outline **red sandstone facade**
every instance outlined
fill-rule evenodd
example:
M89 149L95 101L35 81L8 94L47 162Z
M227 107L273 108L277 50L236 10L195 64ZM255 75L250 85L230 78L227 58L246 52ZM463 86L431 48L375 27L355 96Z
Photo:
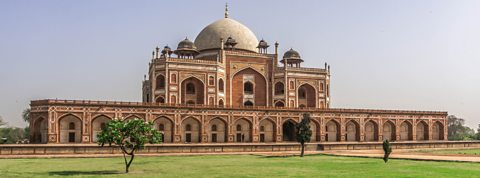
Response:
M32 110L30 122L31 141L35 143L91 143L96 141L96 135L110 119L128 119L137 118L156 123L155 127L163 133L165 143L210 143L233 142L272 142L295 141L295 124L299 122L303 113L309 112L312 117L311 127L313 134L311 142L350 141L359 142L389 140L397 141L412 140L446 140L447 136L446 112L347 109L330 109L330 68L326 63L323 69L301 67L303 60L298 52L292 49L287 50L279 62L278 43L274 45L274 53L268 54L268 44L263 39L259 42L251 30L229 17L227 11L225 17L205 27L193 43L187 39L180 42L176 50L166 46L161 50L157 47L153 52L148 71L142 86L143 96L142 102L137 103L125 102L58 100L47 100L31 101Z

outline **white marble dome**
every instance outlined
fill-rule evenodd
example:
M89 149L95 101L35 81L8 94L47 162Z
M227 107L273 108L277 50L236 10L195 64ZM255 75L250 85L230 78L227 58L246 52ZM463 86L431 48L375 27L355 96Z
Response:
M237 49L241 49L250 51L255 52L257 51L256 46L258 45L258 41L255 35L249 28L237 21L230 18L223 18L212 23L207 26L199 33L194 42L196 47L200 51L210 49L218 49L221 47L220 40L222 37L225 41L229 36L236 40L237 44L235 47Z

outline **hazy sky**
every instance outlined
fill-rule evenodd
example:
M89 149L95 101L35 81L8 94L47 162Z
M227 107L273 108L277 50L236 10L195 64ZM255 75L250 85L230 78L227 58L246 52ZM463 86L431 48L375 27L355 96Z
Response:
M468 125L476 129L480 119L480 0L446 1L439 0L375 1L277 1L229 1L230 16L248 26L259 39L264 38L269 44L279 41L281 54L291 47L299 51L305 61L304 66L313 67L323 67L323 62L329 62L332 70L332 106L338 108L361 108L447 111L452 114L466 119ZM51 98L74 99L141 101L141 83L154 47L168 44L173 48L187 36L192 40L208 24L223 17L225 1L121 1L117 0L45 1L16 0L12 1L0 1L0 115L12 126L26 126L21 119L21 111L28 106L30 100Z

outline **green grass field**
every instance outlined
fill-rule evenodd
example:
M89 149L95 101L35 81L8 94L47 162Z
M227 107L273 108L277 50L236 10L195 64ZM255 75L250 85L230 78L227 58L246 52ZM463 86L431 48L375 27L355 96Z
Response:
M136 158L128 174L123 174L124 166L122 157L111 158L69 158L41 159L0 159L0 177L41 177L62 176L85 177L202 177L341 177L345 178L354 177L471 177L480 177L480 164L476 163L443 162L403 160L391 159L387 165L381 159L365 158L342 157L319 155L310 155L303 158L297 157L270 157L250 155L220 155L216 156L178 156L144 157L140 156Z
M429 150L419 150L418 152L434 154L447 155L466 155L473 156L477 155L480 156L480 149L478 148L468 149L462 148L464 149L453 149Z

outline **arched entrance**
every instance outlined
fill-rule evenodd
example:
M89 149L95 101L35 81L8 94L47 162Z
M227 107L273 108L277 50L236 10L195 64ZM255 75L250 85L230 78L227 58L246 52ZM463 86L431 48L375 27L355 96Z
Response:
M442 123L437 121L438 122L434 122L434 124L432 126L432 139L435 140L444 140L444 130L443 130L444 128Z
M298 97L298 104L299 106L308 107L316 107L316 101L315 88L308 84L302 84L298 89L298 93L297 91Z
M365 127L365 141L378 141L378 126L374 121L370 120L371 121L366 122Z
M287 120L287 121L283 123L282 128L283 137L283 141L296 141L296 124L295 122L291 120Z
M383 126L383 140L387 140L392 141L396 140L396 132L394 123L393 123L390 121L386 121Z
M411 123L410 123L406 121L404 121L400 126L400 140L402 141L413 140L412 127Z
M424 140L428 140L428 126L425 122L421 121L417 124L416 129L416 140L420 140L418 141Z
M262 119L264 120L260 121L259 127L260 135L260 142L273 142L275 141L276 133L276 129L275 124L272 120L268 119Z
M202 140L200 139L201 133L200 135L201 131L200 123L198 120L191 117L184 120L183 121L181 125L182 133L182 142L187 143L198 143Z
M215 143L219 143L226 142L227 134L227 125L225 121L223 119L219 118L215 118L211 120L210 120L208 128L209 134L208 132L209 142Z
M275 90L275 95L284 95L285 86L284 85L282 82L278 82L275 84L275 88L274 92Z
M252 124L247 120L243 118L237 120L234 125L235 131L235 142L251 142L252 140L251 135L252 137Z
M204 86L203 82L198 79L194 77L192 77L185 79L181 84L181 101L182 103L191 104L204 104Z
M283 101L278 101L275 103L275 107L285 107L285 105Z
M316 142L320 140L320 133L318 132L320 127L320 126L316 121L311 118L310 122L309 126L310 124L310 129L312 132L311 139L310 137L310 142Z
M248 101L244 102L244 106L253 106L254 105L253 102L252 103L249 99Z
M166 84L165 79L165 77L161 74L157 76L156 79L156 89L159 90L164 90L165 88L165 82Z
M101 116L96 117L92 120L91 129L92 138L92 142L97 142L98 138L97 139L98 134L102 132L106 127L106 125L111 119L105 116L101 115Z
M173 123L169 118L164 117L160 117L154 120L154 128L156 128L162 135L162 143L172 143L173 141L173 135L174 130Z
M359 124L355 121L351 120L347 122L346 127L346 141L360 141L360 129Z
M330 120L330 121L326 123L326 141L329 142L333 142L340 141L340 124L337 122L333 120Z
M33 134L32 143L47 143L48 141L48 126L47 119L41 118L39 118L35 120L33 129Z
M253 106L267 106L267 93L269 93L267 89L267 81L264 76L260 73L251 68L247 68L242 70L241 70L233 75L231 82L232 87L231 88L233 94L231 99L232 101L232 106L244 106L248 99L253 98L251 102Z
M82 139L81 138L82 124L81 120L77 117L73 115L69 114L59 119L59 126L60 130L59 134L59 142L62 143L81 143Z

